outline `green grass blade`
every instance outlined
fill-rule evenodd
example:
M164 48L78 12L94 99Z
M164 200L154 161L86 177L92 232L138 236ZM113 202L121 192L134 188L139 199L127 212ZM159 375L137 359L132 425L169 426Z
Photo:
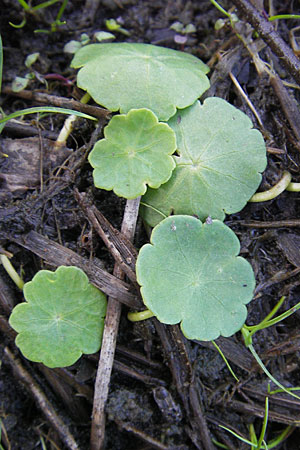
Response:
M251 343L248 347L252 354L255 359L261 368L268 377L269 378L280 388L285 392L290 395L300 400L300 397L295 394L292 393L279 382L275 379L265 366L260 358L256 352L252 344Z
M235 374L229 363L227 359L220 348L213 339L212 341L211 341L221 356L225 363L227 367L231 374L238 383L239 381L239 380Z
M92 120L97 120L97 119L87 114L81 112L63 108L53 107L34 107L26 109L17 111L0 119L0 124L5 123L10 120L15 118L18 117L29 114L40 113L46 112L47 113L56 113L70 115L74 114L73 115L84 118Z
M269 406L268 397L266 397L265 400L265 411L263 423L262 428L259 439L257 445L257 449L259 450L264 441L264 439L267 427L268 420ZM265 447L267 447L265 443Z
M255 447L257 445L244 438L230 429L222 425L219 425L219 427L227 431L241 441L251 446L251 447Z

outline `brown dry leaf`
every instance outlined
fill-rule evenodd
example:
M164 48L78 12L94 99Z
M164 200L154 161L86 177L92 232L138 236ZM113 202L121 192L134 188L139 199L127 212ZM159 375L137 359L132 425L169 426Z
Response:
M20 139L0 139L0 195L1 199L10 199L19 195L25 192L29 189L35 189L40 185L41 175L41 166L43 169L43 175L48 177L52 170L62 164L65 159L70 155L71 150L62 147L58 150L53 150L54 142L50 140L37 137L31 137Z

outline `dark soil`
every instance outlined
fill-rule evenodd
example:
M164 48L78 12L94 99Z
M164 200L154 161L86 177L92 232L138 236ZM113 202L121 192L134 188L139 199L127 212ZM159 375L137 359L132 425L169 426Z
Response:
M300 157L299 86L275 53L257 35L247 22L239 22L235 32L227 22L221 30L215 31L215 24L222 14L207 0L195 2L178 0L168 1L103 0L95 11L91 9L98 2L70 0L62 18L67 22L52 33L34 33L39 29L48 30L60 6L53 5L35 15L26 15L26 26L17 30L8 23L21 23L23 11L17 0L2 0L0 23L4 54L1 108L6 114L38 104L10 91L14 77L28 74L24 62L28 54L39 52L40 56L32 68L35 76L25 90L79 100L83 94L75 87L76 71L69 67L71 56L62 51L66 43L86 33L92 38L95 31L105 30L105 19L116 18L130 34L115 33L117 41L151 43L192 53L210 65L211 88L205 96L220 96L246 113L264 136L268 149L268 163L260 190L266 190L280 179L286 169L298 183ZM106 449L215 449L217 441L230 449L250 448L219 427L223 425L249 439L249 427L253 426L258 436L261 428L268 382L243 344L240 333L231 338L217 340L240 380L236 385L221 357L210 343L185 341L176 327L164 327L154 320L134 325L127 320L127 307L123 306L115 359L106 411ZM32 230L91 260L97 256L106 271L113 273L114 259L94 230L74 195L74 190L87 193L89 199L115 228L120 229L126 202L112 193L95 189L86 155L106 121L102 119L97 130L87 121L80 119L68 140L67 147L56 158L50 148L63 125L64 117L51 115L42 118L32 115L6 126L2 132L0 162L0 250L12 253L14 266L28 282L40 268L55 269L55 264L25 243L25 238ZM1 265L0 270L0 299L1 367L0 390L1 448L16 450L77 448L65 444L46 412L53 408L67 427L80 449L89 449L93 393L98 355L83 356L74 366L63 369L49 369L26 360L14 345L14 334L7 322L12 306L23 299ZM268 203L249 203L240 213L226 217L226 222L237 234L241 242L241 253L252 265L258 281L254 300L249 304L247 324L257 324L268 314L283 295L286 299L280 311L288 310L300 301L299 194L286 191ZM271 373L287 387L300 386L299 311L288 319L255 335L254 346ZM300 449L300 402L284 393L271 396L266 441L270 442L289 425L286 439L275 448L292 450ZM185 44L175 44L175 32L169 28L175 21L196 26L196 32L189 35ZM281 20L276 23L278 35L290 45L289 32L299 24L296 20ZM273 14L297 13L296 2L272 0ZM277 82L272 81L266 72L259 74L252 56L258 49L260 59L273 69ZM232 81L231 73L237 79L260 118L261 124ZM142 225L138 221L135 245L138 249L148 239ZM236 3L223 0L221 5L228 10ZM252 51L251 56L237 32ZM41 395L46 395L48 403L42 402ZM252 0L258 7L265 2ZM281 85L278 79L290 84Z

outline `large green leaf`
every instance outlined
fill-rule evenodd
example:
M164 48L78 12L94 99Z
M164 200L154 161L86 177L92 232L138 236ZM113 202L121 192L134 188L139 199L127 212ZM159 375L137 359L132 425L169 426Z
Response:
M106 298L104 294L88 282L88 278L82 270L76 267L67 267L61 266L54 272L43 270L39 271L32 280L24 285L24 294L26 302L19 304L14 308L9 320L10 325L19 333L16 339L16 343L25 357L32 361L44 363L47 367L63 367L71 365L84 353L89 354L98 351L101 344L106 308Z
M125 113L134 108L148 108L154 112L160 120L167 120L176 113L176 108L184 108L195 102L209 87L209 81L205 74L210 70L202 61L192 55L174 50L147 44L119 43L91 44L80 49L75 55L70 66L77 68L84 66L78 73L77 83L79 87L87 91L94 99L98 103L113 111L119 111Z
M196 215L202 220L209 216L223 220L226 213L231 214L240 211L255 192L261 181L261 172L266 168L266 150L263 138L260 132L252 128L252 122L246 115L221 98L207 98L202 105L198 102L186 109L178 112L168 123L176 133L179 157L175 157L176 167L170 180L157 190L149 189L141 201L147 205L141 208L141 214L149 225L154 226L164 217L171 213Z
M179 215L167 218L154 228L151 238L151 244L144 245L139 252L136 268L138 281L141 286L141 292L145 304L161 322L168 324L175 324L181 322L181 328L186 337L190 339L207 340L214 340L220 335L227 337L233 334L240 329L246 320L247 310L245 306L252 298L255 282L253 271L249 263L238 255L240 248L239 242L235 234L221 221L215 220L202 224L200 220L190 216Z
M94 181L96 187L114 191L118 195L130 199L135 198L145 193L148 185L157 189L161 184L166 182L170 178L175 165L174 159L170 156L176 149L176 139L174 131L166 123L159 123L156 116L148 109L130 110L127 115L115 115L104 130L105 138L97 142L89 156L89 162L95 169L93 173Z

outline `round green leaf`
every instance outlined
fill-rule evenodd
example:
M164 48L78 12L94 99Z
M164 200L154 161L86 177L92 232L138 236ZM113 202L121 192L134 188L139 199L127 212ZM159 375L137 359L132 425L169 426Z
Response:
M125 113L134 108L148 108L154 112L160 120L167 120L176 113L176 108L184 108L195 102L209 87L209 81L205 74L210 70L201 60L192 55L174 50L147 44L119 43L107 43L105 44L92 44L82 48L76 54L72 61L71 66L77 68L84 66L78 73L77 82L78 86L88 92L94 99L98 103L113 111L119 111Z
M175 157L176 167L169 181L156 191L149 189L141 202L147 205L141 208L141 214L149 225L154 226L164 217L173 213L196 215L202 220L209 216L223 220L226 213L231 214L240 211L255 192L261 181L261 172L266 168L266 150L263 138L260 132L252 128L252 122L246 115L221 98L207 98L202 105L198 102L186 109L178 112L169 122L176 134L179 156Z
M61 266L54 272L43 270L39 271L32 280L24 285L24 294L26 302L19 304L14 308L9 320L10 325L19 333L16 339L16 344L27 359L37 362L41 362L49 367L64 367L74 364L83 353L90 354L98 351L101 344L106 308L106 298L104 294L91 284L83 271L76 267L67 267Z
M154 228L151 238L151 244L144 245L139 252L136 268L138 281L141 286L141 292L145 304L161 322L168 324L175 324L181 322L181 327L184 334L188 339L209 340L215 339L220 335L227 337L239 330L245 322L247 314L246 304L251 301L255 284L255 280L252 268L246 260L237 256L240 249L239 241L234 233L221 221L215 220L203 224L195 217L180 215L167 218Z
M127 115L115 115L104 130L105 138L97 142L89 156L89 161L94 169L93 174L95 186L107 190L113 190L118 195L130 199L135 198L145 193L147 188L146 184L157 189L161 184L166 182L170 178L175 165L174 159L170 156L176 149L176 139L174 131L165 123L159 123L156 116L150 110L144 109L130 111Z

